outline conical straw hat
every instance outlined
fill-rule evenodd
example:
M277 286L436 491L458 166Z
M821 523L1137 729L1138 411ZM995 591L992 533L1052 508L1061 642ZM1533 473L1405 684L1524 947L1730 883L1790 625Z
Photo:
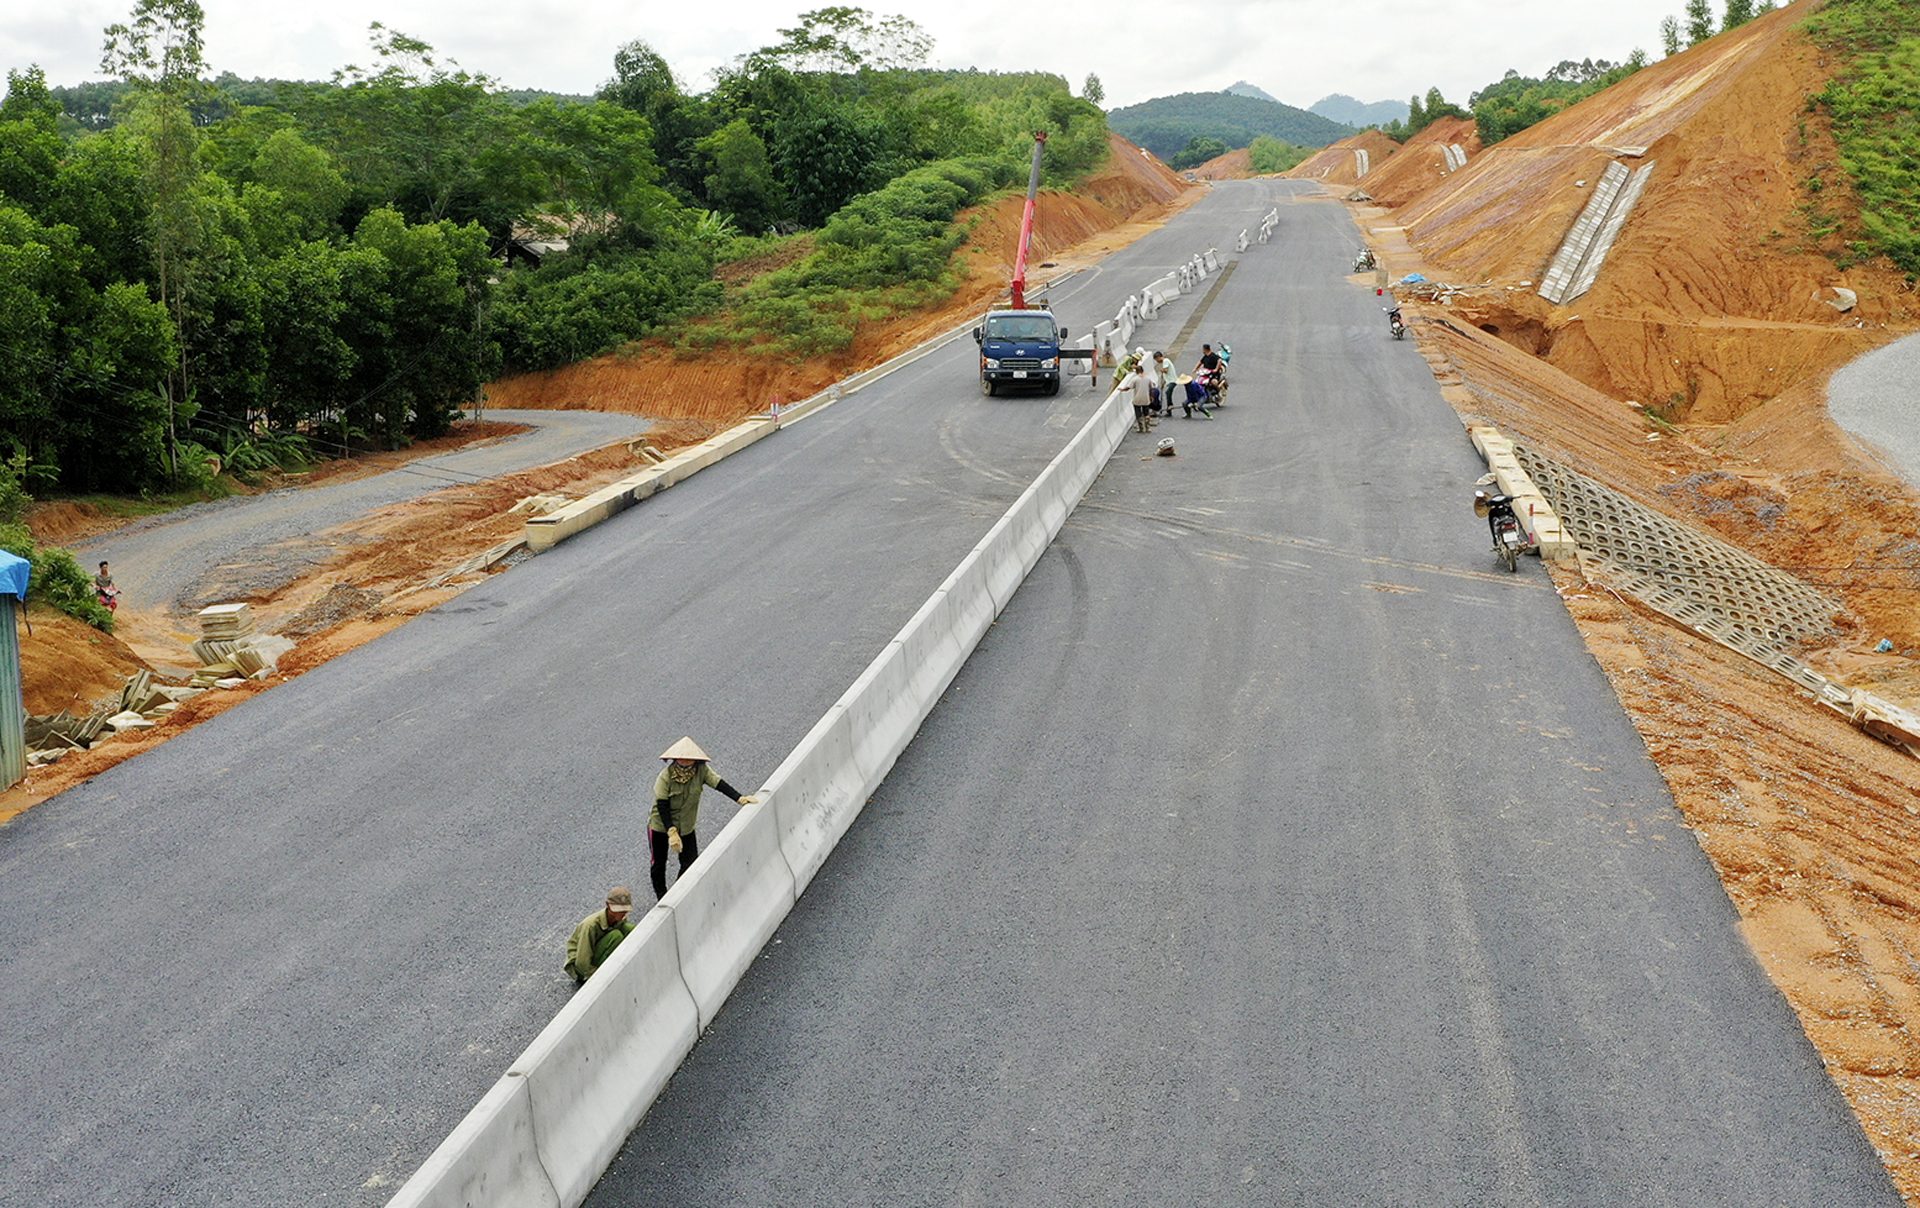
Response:
M710 756L689 736L684 736L658 757L664 760L687 759L702 761L710 761Z

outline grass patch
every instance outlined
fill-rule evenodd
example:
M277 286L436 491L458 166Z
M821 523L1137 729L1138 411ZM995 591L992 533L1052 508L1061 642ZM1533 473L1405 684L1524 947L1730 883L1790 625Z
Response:
M1909 0L1833 0L1802 26L1817 46L1845 62L1817 99L1829 115L1841 163L1860 202L1860 227L1836 258L1851 260L1883 254L1909 274L1920 270L1920 6Z
M668 338L688 353L716 347L756 347L774 355L797 359L843 351L851 345L860 324L938 305L958 290L961 280L951 263L967 232L954 222L959 211L1010 185L1017 175L1016 164L994 160L947 160L916 169L853 201L834 214L808 244L774 239L736 240L727 253L740 252L731 262L745 267L725 309L680 323Z

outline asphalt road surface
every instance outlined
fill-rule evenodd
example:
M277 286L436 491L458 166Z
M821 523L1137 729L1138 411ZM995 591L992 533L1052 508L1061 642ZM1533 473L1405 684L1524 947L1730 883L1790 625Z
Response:
M1900 1199L1788 1008L1748 954L1729 903L1536 561L1506 573L1468 504L1480 466L1412 342L1391 343L1372 293L1341 281L1354 238L1337 206L1286 206L1275 244L1245 254L1200 331L1234 346L1232 401L1213 423L1170 421L1149 437L1130 437L588 1201L589 1205L788 1205L1896 1205ZM1299 187L1256 182L1218 189L1220 203ZM1169 431L1179 458L1144 456Z
M109 560L124 601L138 607L160 606L178 612L193 612L211 603L281 587L334 554L333 542L317 534L380 508L446 488L557 461L638 435L651 426L645 417L596 412L492 409L484 413L488 421L534 425L533 431L486 444L407 462L388 472L344 482L218 500L179 509L121 529L80 547L83 566Z
M1466 503L1475 460L1411 343L1389 344L1372 297L1340 280L1354 241L1342 210L1264 182L1223 187L1176 222L1053 293L1069 328L1110 316L1121 296L1284 200L1278 242L1249 251L1215 297L1188 297L1141 342L1170 346L1198 306L1209 315L1190 336L1235 346L1233 402L1220 417L1131 438L597 1191L594 1203L1898 1204L1888 1181L1783 1003L1741 945L1732 912L1536 564L1500 572ZM372 643L213 720L0 828L0 996L12 1093L0 1102L0 1205L382 1204L571 994L560 964L566 932L615 882L644 887L644 794L666 743L691 732L744 787L774 767L1090 412L1099 397L1076 384L1055 399L979 397L964 339ZM1182 456L1140 460L1170 430ZM709 837L729 813L709 794Z
M1828 386L1828 409L1834 420L1849 432L1867 442L1889 460L1891 469L1911 485L1920 486L1920 426L1915 425L1913 400L1916 380L1920 380L1920 337L1910 336L1864 355L1835 373Z
M410 624L193 729L0 827L0 997L10 1094L0 1100L0 1205L384 1204L555 1013L574 989L560 969L567 933L616 883L645 888L645 803L662 748L684 733L697 736L732 782L749 787L770 772L1091 414L1102 398L1080 377L1056 397L980 397L972 341L962 338L543 555L478 585ZM1052 291L1070 327L1081 332L1197 246L1163 239ZM731 814L731 803L709 793L701 829L710 838Z

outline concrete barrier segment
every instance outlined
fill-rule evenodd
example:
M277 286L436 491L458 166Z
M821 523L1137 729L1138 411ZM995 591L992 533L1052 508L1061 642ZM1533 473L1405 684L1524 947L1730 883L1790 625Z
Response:
M1063 358L1060 369L1064 375L1089 375L1094 373L1096 357L1077 358ZM1091 337L1077 337L1067 345L1068 347L1093 350L1097 346Z
M897 636L866 669L842 698L847 707L855 760L866 779L876 784L889 770L924 716L914 695L916 681L901 639ZM937 599L945 593L935 592Z
M745 970L791 909L797 895L796 883L782 849L781 838L771 801L763 800L742 807L662 900L676 933L680 975L699 1010L700 1027L708 1026Z
M899 639L901 663L908 672L908 698L917 702L937 700L944 692L994 619L988 594L982 590L968 591L971 583L951 578L949 584L934 594Z
M1470 439L1496 477L1496 482L1501 492L1513 498L1515 512L1541 556L1554 561L1575 558L1578 546L1566 532L1557 514L1515 457L1512 442L1491 425L1468 425Z
M698 1038L703 1019L681 973L677 919L665 910L644 914L633 932L508 1070L522 1078L528 1089L538 1154L563 1204L580 1204ZM702 868L708 857L705 853L694 869Z
M1131 424L1131 403L1114 391L1023 496L767 780L759 802L742 809L593 980L562 1011L392 1200L391 1208L468 1208L477 1204L577 1206L840 839L1019 583L1006 586L1009 566L1029 570Z
M499 1080L388 1203L390 1208L473 1208L478 1205L524 1205L528 1208L561 1208L562 1202L537 1153L534 1121L525 1078L510 1073Z
M781 847L792 874L796 896L804 891L865 799L865 780L855 758L850 720L843 695L770 777L763 790L774 811Z

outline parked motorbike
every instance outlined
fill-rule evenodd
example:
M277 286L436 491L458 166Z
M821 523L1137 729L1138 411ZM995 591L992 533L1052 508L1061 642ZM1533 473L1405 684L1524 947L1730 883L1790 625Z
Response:
M1388 308L1383 308L1387 314L1390 332L1393 339L1400 340L1405 336L1406 328L1399 307L1396 305Z
M1493 541L1493 551L1502 559L1510 573L1517 570L1519 556L1529 545L1529 540L1513 508L1513 497L1489 488L1494 484L1494 475L1488 475L1476 484L1474 503L1475 515L1487 520Z

